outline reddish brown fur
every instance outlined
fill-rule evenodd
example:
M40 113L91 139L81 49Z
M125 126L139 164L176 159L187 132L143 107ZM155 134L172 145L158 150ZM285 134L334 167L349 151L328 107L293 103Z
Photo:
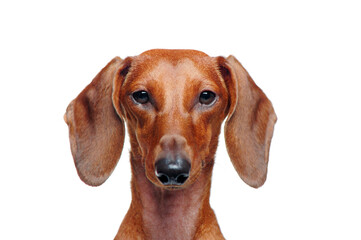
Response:
M260 187L266 179L269 148L276 117L271 103L264 94L256 85L240 63L232 55L226 59L222 57L212 58L202 52L191 50L151 50L135 57L129 57L124 60L115 58L97 75L93 81L68 107L65 120L69 126L71 149L79 175L85 183L96 186L102 184L111 174L121 154L124 138L124 120L127 125L131 145L132 191L132 200L129 210L122 223L115 239L224 239L209 203L212 170L222 121L228 116L225 126L225 136L228 153L237 172L246 183L254 187ZM166 138L175 138L182 139L181 151L188 156L191 162L190 176L183 186L177 187L163 186L155 174L155 162L163 150L162 140ZM151 94L151 102L143 105L137 104L131 98L132 93L140 90L145 90ZM206 90L216 93L217 99L214 104L205 107L199 103L199 94Z

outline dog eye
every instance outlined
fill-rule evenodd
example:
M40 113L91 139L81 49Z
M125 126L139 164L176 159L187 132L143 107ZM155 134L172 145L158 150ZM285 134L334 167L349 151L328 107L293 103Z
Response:
M138 103L143 104L147 104L145 103L149 102L149 96L148 92L147 92L143 90L135 92L132 95L134 100Z
M199 98L199 102L202 104L209 105L214 102L216 96L215 93L214 93L210 91L204 91L202 92L201 93Z

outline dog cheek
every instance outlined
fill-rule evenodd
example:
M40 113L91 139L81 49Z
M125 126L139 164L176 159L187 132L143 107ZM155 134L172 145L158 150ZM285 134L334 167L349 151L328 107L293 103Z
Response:
M197 149L192 149L196 156L197 155L199 159L204 160L208 154L209 152L209 145L211 140L212 132L211 128L208 124L208 126L202 122L196 125L198 127L194 127L192 133L194 142L192 145Z
M215 120L209 123L206 127L206 129L203 135L204 141L203 145L204 147L204 151L203 149L204 154L203 159L207 159L207 161L211 161L215 160L209 158L214 158L218 145L219 135L220 135L221 127L222 122Z

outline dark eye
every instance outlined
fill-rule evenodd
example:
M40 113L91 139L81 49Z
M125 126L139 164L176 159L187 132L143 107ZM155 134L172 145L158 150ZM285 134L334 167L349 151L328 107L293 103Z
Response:
M138 103L143 104L147 104L145 103L149 102L149 96L147 92L142 90L140 91L134 92L132 95L134 100Z
M199 102L202 104L209 105L214 102L216 96L215 93L214 93L210 91L204 91L202 92L201 93L199 98Z

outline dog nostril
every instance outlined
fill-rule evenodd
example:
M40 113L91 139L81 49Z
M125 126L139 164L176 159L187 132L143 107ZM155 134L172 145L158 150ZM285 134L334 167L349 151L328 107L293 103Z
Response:
M190 174L181 174L177 176L176 181L178 184L182 184L188 179L189 175Z
M169 177L167 175L163 174L157 174L158 179L160 180L162 184L167 185L169 181Z

